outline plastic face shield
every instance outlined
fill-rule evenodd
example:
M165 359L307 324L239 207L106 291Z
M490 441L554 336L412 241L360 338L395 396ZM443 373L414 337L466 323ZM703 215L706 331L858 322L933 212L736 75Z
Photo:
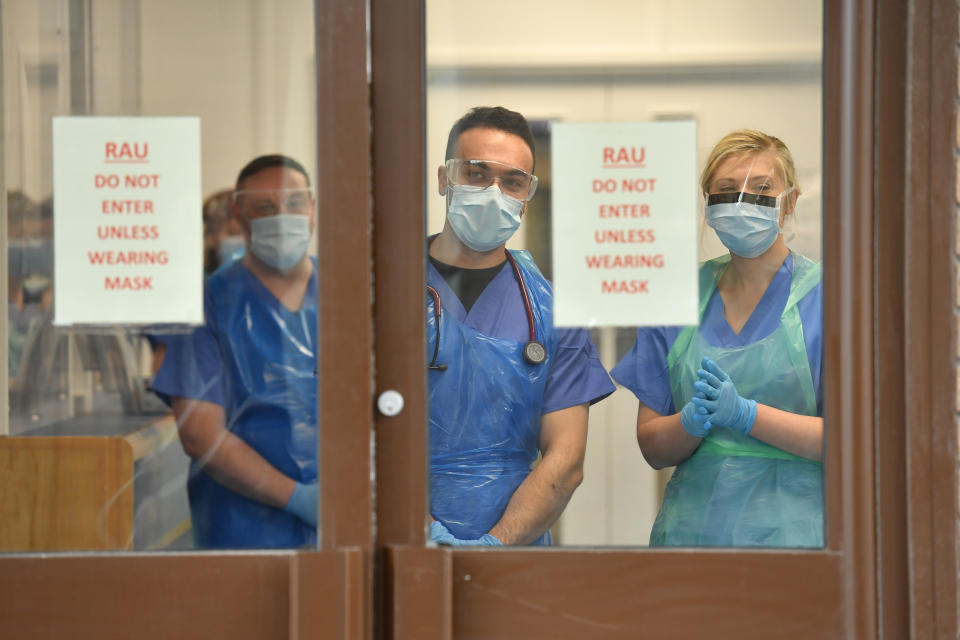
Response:
M705 209L708 213L712 208L719 209L716 204L733 211L752 212L762 211L779 222L783 213L782 206L789 201L789 195L795 190L794 186L784 190L777 195L763 195L742 191L717 193L706 196ZM794 216L784 216L783 223L784 227L793 220Z
M784 176L773 151L766 150L757 152L746 152L728 157L719 164L709 186L709 191L705 196L705 211L723 212L725 216L740 214L755 218L775 218L787 241L793 238L794 215L781 215L794 213L792 205L795 200L789 196L798 188L784 184ZM715 226L709 223L710 216L706 215L708 226Z
M522 169L503 163L495 161L474 159L448 159L445 164L447 179L451 184L486 188L497 182L503 194L525 201L533 197L536 191L538 180L536 176Z
M773 208L779 208L779 196L767 196L744 192L732 192L709 195L707 199L707 205L739 203L753 204Z
M233 195L234 202L239 204L254 217L260 217L272 215L279 213L290 213L306 215L312 213L314 206L314 199L312 190L299 188L281 189L245 190L235 191Z
M745 153L728 157L718 166L709 186L708 204L733 202L774 207L780 203L784 197L796 188L784 184L784 179L772 151L746 152ZM733 199L713 200L721 196L733 197Z

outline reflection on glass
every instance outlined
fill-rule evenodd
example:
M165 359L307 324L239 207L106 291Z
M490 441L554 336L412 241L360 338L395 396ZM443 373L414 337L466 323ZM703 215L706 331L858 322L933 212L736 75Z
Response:
M489 16L510 14L514 20L463 19L462 7L449 0L427 0L427 157L430 168L442 166L449 156L442 155L451 123L474 105L505 105L524 114L530 121L536 144L537 195L527 203L521 226L506 244L511 249L527 249L542 272L550 279L552 261L571 260L573 256L556 255L551 245L551 122L642 122L672 120L697 122L697 167L703 167L714 144L730 131L746 127L772 132L788 143L796 161L797 182L804 194L783 233L791 251L817 262L820 256L821 5L786 1L719 3L702 0L679 3L664 0L630 3L602 1L586 10L580 4L534 1L520 5L494 0L487 4ZM582 481L551 530L556 545L647 545L672 469L648 465L637 441L638 404L634 394L622 388L590 410ZM590 332L601 362L609 370L630 353L638 335L636 328L594 326ZM730 254L716 233L705 225L698 244L701 261ZM428 228L435 234L447 224L447 199L434 197L427 200ZM751 24L751 38L738 38L716 28L717 24ZM666 368L647 372L646 378L669 378ZM819 377L819 363L812 363L812 376Z
M701 178L707 222L730 252L703 264L700 273L700 327L640 328L632 351L613 369L613 376L640 398L636 435L645 459L656 468L678 465L667 486L650 539L651 546L745 546L818 547L823 545L822 422L820 383L822 351L822 294L820 265L788 249L780 230L795 213L800 192L792 155L779 138L744 129L724 136L712 150Z
M7 324L9 422L1 425L0 464L0 551L298 546L314 544L317 505L316 312L315 266L308 254L316 211L309 176L315 175L315 67L311 0L289 0L267 3L237 3L230 0L148 0L98 5L57 0L11 0L0 5L3 57L4 168L2 178L6 198ZM153 325L54 326L52 312L55 297L52 117L57 116L199 116L202 135L201 174L205 203L196 202L196 217L204 216L203 277L207 277L206 324L200 328ZM278 149L306 162L263 160L237 183L237 173L250 159ZM166 239L178 232L162 227L162 210L153 211ZM130 216L116 214L110 224L122 227Z
M536 188L534 137L523 115L500 107L476 107L459 119L450 130L444 164L438 168L438 191L446 200L446 219L440 233L430 238L427 307L430 401L431 540L446 545L502 545L551 544L550 530L581 480L589 406L614 391L586 330L560 330L552 327L553 291L528 252L506 252L504 245L520 226L523 213Z

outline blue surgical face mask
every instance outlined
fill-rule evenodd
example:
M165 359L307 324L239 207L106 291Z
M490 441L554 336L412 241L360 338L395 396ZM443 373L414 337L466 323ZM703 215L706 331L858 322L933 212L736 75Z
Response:
M758 257L771 247L780 233L780 202L783 195L776 197L739 192L709 195L707 200L705 215L707 224L714 229L724 246L736 255L747 258Z
M308 215L281 213L250 220L251 236L250 248L254 255L266 264L282 272L288 271L298 264L306 255L311 235Z
M243 235L227 235L222 238L218 247L218 255L221 264L225 263L232 259L236 254L245 248L245 240Z
M515 232L519 228L524 201L503 194L497 185L493 184L485 188L463 185L448 184L447 218L455 234L467 247L479 252L490 251L504 244Z

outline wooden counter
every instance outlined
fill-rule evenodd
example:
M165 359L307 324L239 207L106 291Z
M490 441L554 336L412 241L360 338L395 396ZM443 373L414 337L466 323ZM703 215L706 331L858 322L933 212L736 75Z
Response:
M134 481L137 476L135 465L145 466L155 459L150 455L165 450L179 452L176 427L172 417L164 417L148 423L126 435L104 436L27 435L0 438L0 552L30 551L121 550L134 548ZM171 536L184 533L181 525ZM149 536L155 539L160 535L150 531Z
M0 551L99 550L133 548L133 447L122 437L25 436L0 438Z

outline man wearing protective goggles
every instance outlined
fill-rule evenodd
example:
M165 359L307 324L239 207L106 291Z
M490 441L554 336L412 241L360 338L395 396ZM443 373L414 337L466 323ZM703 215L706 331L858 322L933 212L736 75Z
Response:
M537 186L534 170L534 140L524 116L500 107L477 107L461 118L449 132L445 163L438 168L439 193L446 198L446 219L441 233L429 239L427 315L430 362L431 538L438 543L453 545L550 544L549 531L582 479L589 405L615 390L585 330L558 330L552 326L552 288L526 251L505 251L505 244L517 229Z
M255 158L238 175L231 212L243 228L247 249L242 259L226 265L207 280L205 291L205 325L186 336L169 338L164 362L152 387L173 406L183 448L192 459L188 487L195 542L200 547L238 548L297 547L316 543L317 516L316 299L317 265L307 252L315 222L315 203L305 169L291 157L272 155Z

